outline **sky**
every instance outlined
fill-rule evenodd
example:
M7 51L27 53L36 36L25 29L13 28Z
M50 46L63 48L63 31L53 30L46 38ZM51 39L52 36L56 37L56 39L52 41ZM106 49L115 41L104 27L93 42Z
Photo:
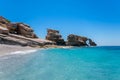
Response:
M68 35L70 34L74 34L88 37L94 40L98 45L102 46L102 45L106 46L111 45L120 45L120 1L118 0L0 0L0 16L3 16L13 22L22 22L31 26L34 30L37 35L41 38L45 38L46 34L47 34L46 29L49 28L59 30L65 40L66 40Z

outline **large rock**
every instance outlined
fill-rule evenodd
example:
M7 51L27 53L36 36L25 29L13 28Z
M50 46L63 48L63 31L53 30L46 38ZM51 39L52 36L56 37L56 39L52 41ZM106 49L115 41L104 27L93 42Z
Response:
M38 38L35 33L34 33L32 28L30 26L23 23L12 23L7 19L3 18L5 17L0 16L0 26L4 28L7 28L9 33L21 35L29 38ZM3 33L3 31L0 32ZM0 28L0 30L1 30L1 29Z
M89 40L85 37L79 36L78 35L70 34L67 38L68 41L67 41L66 45L73 46L87 46L87 45L86 41Z
M33 30L30 26L23 23L12 23L8 20L3 17L0 16L0 44L4 44L15 45L27 46L38 47L46 45L51 45L55 44L54 42L47 40L39 39L36 35Z
M34 33L32 28L29 26L25 24L21 23L15 23L16 24L13 24L14 29L15 27L15 31L13 31L17 33L16 34L24 36L30 38L38 38L35 33Z
M62 37L59 32L58 30L47 29L47 34L46 39L49 40L53 41L57 44L55 45L65 45L65 42L63 38L62 40Z
M90 39L89 40L89 45L92 46L97 46L97 44L93 41Z
M90 39L86 37L78 36L79 35L70 34L67 38L67 40L66 45L71 46L97 46L97 44Z

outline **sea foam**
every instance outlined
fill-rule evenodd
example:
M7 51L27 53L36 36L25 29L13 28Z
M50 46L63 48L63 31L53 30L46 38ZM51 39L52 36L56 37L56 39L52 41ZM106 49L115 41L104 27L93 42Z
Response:
M18 51L12 52L9 54L27 54L32 53L38 51L36 50L28 50L24 51Z

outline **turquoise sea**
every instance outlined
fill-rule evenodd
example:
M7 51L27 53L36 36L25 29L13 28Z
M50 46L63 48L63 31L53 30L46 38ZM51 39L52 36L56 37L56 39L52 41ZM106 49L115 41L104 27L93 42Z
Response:
M69 48L51 49L47 49L39 50L36 52L28 54L18 54L2 57L0 57L0 80L120 80L120 47L118 46L108 46L110 47L105 46L103 47L94 47L76 48Z

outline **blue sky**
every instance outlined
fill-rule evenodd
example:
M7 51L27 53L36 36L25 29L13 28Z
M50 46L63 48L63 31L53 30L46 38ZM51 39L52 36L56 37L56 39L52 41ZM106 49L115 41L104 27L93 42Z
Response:
M60 30L61 34L62 34L64 39L66 39L68 34L72 34L71 33L79 35L86 36L91 38L99 45L120 45L120 1L118 0L0 0L0 15L5 17L12 21L13 22L23 22L30 25L35 31L40 38L45 38L46 33L46 29L49 28Z

